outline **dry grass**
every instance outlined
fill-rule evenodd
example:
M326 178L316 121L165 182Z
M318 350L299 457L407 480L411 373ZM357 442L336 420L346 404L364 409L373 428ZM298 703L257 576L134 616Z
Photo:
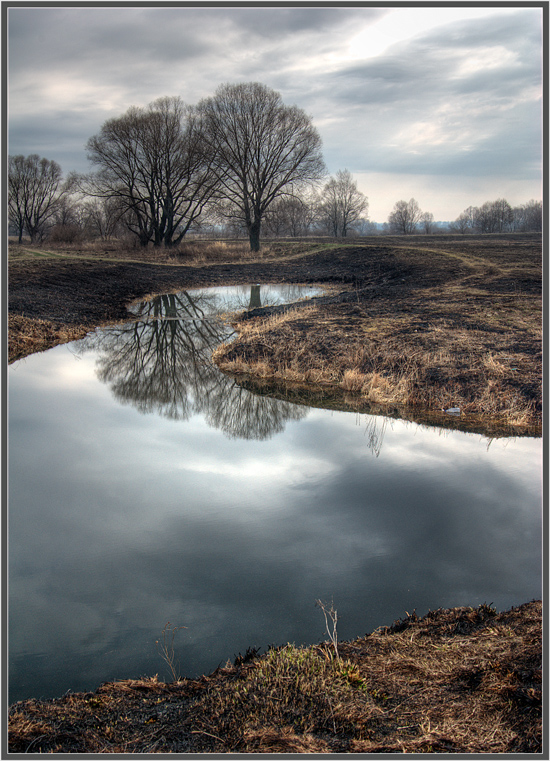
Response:
M71 244L50 242L43 244L17 243L11 242L9 249L9 257L11 261L40 258L74 258L106 261L110 260L170 265L181 265L199 267L220 264L250 263L268 261L290 255L300 255L307 251L314 250L319 246L317 242L308 240L285 243L278 241L263 244L260 252L251 252L249 243L245 240L239 239L217 240L185 239L179 245L171 248L155 247L151 244L144 248L133 245L127 241L123 240L76 242Z
M216 724L209 723L211 732L224 738L224 750L283 752L290 742L305 748L299 752L506 752L535 750L540 724L531 722L540 707L540 644L535 614L526 631L516 632L514 619L519 613L499 616L486 605L474 610L437 611L420 621L414 615L394 627L341 646L342 660L333 660L331 646L304 649L291 646L276 650L216 683L197 704L209 715L216 714Z
M41 319L29 318L20 315L8 314L8 355L11 362L35 352L46 350L56 345L65 343L82 338L89 332L90 326L69 326Z
M355 394L372 404L437 410L459 407L462 415L490 418L518 432L537 431L540 427L542 407L542 318L540 297L528 294L498 294L476 293L456 287L442 292L437 288L419 289L402 301L395 299L373 304L367 293L358 291L356 303L304 308L271 317L236 321L235 326L239 335L233 344L221 346L213 358L222 370L235 374L244 373L258 377L333 385Z
M49 701L24 701L11 707L9 725L11 752L128 753L132 752L275 753L537 753L542 750L541 723L541 602L532 602L501 614L488 606L433 611L423 618L413 615L351 642L340 643L338 660L330 642L310 647L282 646L260 656L252 653L204 678L162 684L156 678L107 683L94 693L76 694Z
M501 417L505 423L518 428L535 428L539 425L541 390L540 381L536 383L536 393L522 391L521 379L537 377L536 359L518 352L486 350L476 334L469 336L456 331L436 328L423 347L413 340L402 342L397 338L398 326L386 325L378 331L375 338L367 334L362 337L360 329L344 343L335 342L329 347L330 317L316 319L317 325L309 330L289 317L289 323L280 323L276 326L258 325L252 330L240 323L236 326L241 335L234 346L221 346L215 354L214 360L223 370L234 374L247 373L260 377L313 383L338 385L342 390L359 394L367 401L377 404L445 410L452 407L459 407L463 414ZM444 348L436 348L439 341L444 343Z

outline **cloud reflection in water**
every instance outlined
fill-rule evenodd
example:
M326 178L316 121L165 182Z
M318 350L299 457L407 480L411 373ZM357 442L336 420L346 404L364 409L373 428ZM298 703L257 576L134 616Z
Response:
M251 645L317 641L325 637L323 620L313 602L332 597L339 612L339 635L344 638L361 635L416 608L419 615L430 608L491 602L501 609L541 595L540 441L525 439L489 442L481 436L433 429L379 417L314 410L249 394L208 364L210 333L223 328L157 319L116 328L108 334L28 358L10 368L10 628L12 700L32 695L55 696L67 690L94 689L102 680L163 672L154 644L167 620L187 626L178 644L181 672L191 675L207 671ZM159 339L168 356L160 356L152 338ZM168 379L156 377L160 367L166 368Z

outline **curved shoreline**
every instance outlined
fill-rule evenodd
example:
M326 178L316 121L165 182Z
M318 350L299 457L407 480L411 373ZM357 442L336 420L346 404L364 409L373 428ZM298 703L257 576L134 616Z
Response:
M365 243L329 244L301 243L300 253L284 256L290 244L282 244L278 256L257 262L225 263L196 266L142 263L73 257L32 258L10 260L9 295L9 361L81 336L98 325L129 319L126 303L149 294L217 285L287 282L315 284L330 288L333 293L294 308L253 310L237 319L238 339L216 351L214 359L222 370L241 377L293 382L340 390L380 409L436 417L445 409L460 408L461 421L504 435L540 435L542 419L541 297L542 271L539 236L511 236L449 239L446 252L440 248L427 249L423 238L393 246L374 238Z
M452 426L473 425L489 435L538 434L542 413L540 345L540 236L488 236L482 241L447 238L448 252L434 249L434 239L392 242L388 239L310 247L288 256L250 263L222 262L205 266L56 256L10 260L8 361L81 337L96 326L132 319L125 304L150 294L212 285L287 282L320 283L338 292L318 303L278 314L256 313L240 316L238 341L220 349L215 358L222 369L238 374L239 383L296 400L316 389L352 406L363 404L383 414L425 416L425 422ZM21 701L10 708L10 752L329 752L519 752L538 753L541 748L541 603L534 601L500 614L486 607L437 611L419 620L414 614L405 621L340 646L340 661L327 645L286 649L220 669L208 676L167 685L154 678L112 682L95 691L46 701ZM421 400L404 407L391 393L403 379L403 361L412 367L418 387L446 389L459 354L461 366L451 397L427 408ZM441 353L425 378L411 364L415 351L437 352L447 348L452 361L447 371ZM483 389L492 407L488 417L474 407L460 419L445 416L439 407L474 404ZM511 419L506 410L513 389L524 400ZM359 394L369 381L369 371L375 395ZM451 353L445 345L460 336ZM401 350L412 345L412 355Z
M156 678L129 679L102 684L95 692L69 694L52 700L24 700L11 705L9 720L9 751L15 753L437 753L540 753L542 749L541 602L533 601L499 614L489 606L432 611L420 619L414 614L353 641L338 643L338 658L331 642L307 647L282 646L259 656L253 651L207 676L164 683Z

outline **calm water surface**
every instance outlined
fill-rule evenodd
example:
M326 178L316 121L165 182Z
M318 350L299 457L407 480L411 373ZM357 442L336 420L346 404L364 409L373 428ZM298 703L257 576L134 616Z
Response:
M523 438L490 440L482 436L429 428L381 417L313 409L251 394L220 373L209 361L211 349L231 335L214 313L311 295L312 289L257 287L185 292L134 305L137 322L93 333L85 339L15 362L9 369L9 602L10 701L95 689L102 681L156 674L171 677L155 646L166 622L183 627L175 641L180 673L189 677L208 672L252 646L325 640L324 619L314 600L335 601L340 639L354 638L416 610L419 615L438 607L492 603L500 610L541 596L541 440Z

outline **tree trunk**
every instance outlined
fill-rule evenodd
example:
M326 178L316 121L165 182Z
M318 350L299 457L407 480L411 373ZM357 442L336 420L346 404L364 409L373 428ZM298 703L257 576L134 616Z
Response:
M251 290L250 299L248 307L249 310L259 307L261 307L261 296L260 291L261 285L252 285Z
M260 249L260 236L261 220L256 220L250 224L248 229L249 235L250 246L250 250L257 253Z

